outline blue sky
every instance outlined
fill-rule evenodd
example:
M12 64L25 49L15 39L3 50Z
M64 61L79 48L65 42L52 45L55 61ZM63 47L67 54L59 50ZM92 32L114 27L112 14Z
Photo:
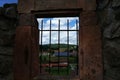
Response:
M0 6L2 6L6 3L17 3L19 1L17 0L0 0Z
M39 29L41 29L41 22L43 19L43 30L49 30L50 28L49 24L50 26L50 19L51 19L51 29L54 30L58 30L58 20L60 20L60 29L63 30L67 30L67 21L69 18L69 29L72 30L76 30L76 20L78 20L77 24L79 27L79 21L78 17L67 17L65 18L39 18L37 19L39 23ZM76 31L70 31L69 34L69 44L77 44L76 39L77 39L77 35ZM49 42L50 36L49 38L50 34L49 36L50 32L48 31L43 31L42 35L43 34L42 38L43 36L42 43L43 44L49 44ZM63 44L67 44L67 31L64 31L60 32L60 43ZM58 32L57 31L53 31L52 33L51 31L51 36L52 34L51 39L51 43L54 44L58 43ZM41 43L41 41L38 42ZM41 34L41 32L39 33ZM41 39L41 35L40 36Z

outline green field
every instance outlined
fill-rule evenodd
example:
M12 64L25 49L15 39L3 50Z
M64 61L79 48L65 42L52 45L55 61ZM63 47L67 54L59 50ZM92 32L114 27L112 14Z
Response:
M63 76L68 75L69 75L71 70L69 67L60 68L58 72L58 67L52 67L54 68L50 68L50 74L53 75L65 75ZM49 68L46 68L46 71L49 72Z
M68 63L69 62L69 65L65 67L59 67L59 73L58 71L58 67L47 67L46 66L45 71L48 72L52 75L69 75L72 70L72 66L74 69L77 67L77 57L73 57L73 56L68 58L66 57L59 57L60 61L59 59L59 62L58 60L58 57L50 57L49 59L49 56L43 56L41 60L41 64L49 64L49 61L51 65L51 63L54 63L58 64L58 62L61 63L60 62L63 61L61 62L66 61ZM50 58L50 61L49 60ZM70 61L68 61L68 60L69 60ZM49 71L50 71L51 72L49 72Z
M71 56L56 56L52 55L56 52L54 51L64 52L68 52L68 53L74 50L75 51L77 51L77 46L75 45L59 44L61 45L55 44L53 44L49 45L51 44L48 44L44 45L38 45L40 46L39 51L40 49L40 53L47 52L45 53L49 53L49 55L42 55L42 53L39 57L40 61L40 64L54 64L63 63L67 63L68 65L64 67L59 67L59 68L58 70L58 66L54 67L47 67L49 66L45 67L45 71L50 73L52 75L67 75L71 74L72 70L76 70L77 66L77 59L78 59L77 55Z

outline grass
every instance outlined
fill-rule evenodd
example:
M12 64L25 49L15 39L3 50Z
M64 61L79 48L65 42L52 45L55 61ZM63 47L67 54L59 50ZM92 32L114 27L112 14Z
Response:
M49 63L49 59L51 63L52 62L58 62L58 58L60 61L64 61L62 60L66 61L69 60L69 63L77 63L77 57L73 56L67 57L62 57L50 56L52 57L46 56L41 56L40 59L41 62L44 63Z
M65 62L66 60L66 63L68 59L69 61L69 66L65 67L59 67L59 71L58 72L58 67L49 67L51 68L47 67L46 66L45 71L48 72L50 71L50 74L53 75L57 75L62 76L69 75L72 69L76 67L77 65L77 57L75 56L69 56L71 57L66 58L68 57L59 57L60 61L61 63L61 61ZM41 56L40 60L41 62L41 64L47 64L48 63L49 65L49 59L51 63L55 63L53 62L58 63L58 57L56 56L50 56L52 57L46 56Z
M60 66L59 71L58 73L58 67L53 67L51 68L50 69L50 74L53 75L57 75L62 76L69 75L71 70L69 67L66 67L62 68L64 67L61 68ZM49 68L46 68L46 71L49 72Z

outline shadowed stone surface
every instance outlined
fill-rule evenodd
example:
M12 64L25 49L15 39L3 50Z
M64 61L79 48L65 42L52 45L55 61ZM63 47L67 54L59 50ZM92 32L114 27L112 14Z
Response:
M17 5L15 4L5 4L4 7L0 7L0 80L13 80L13 53L14 41L15 31L17 23Z
M120 80L120 0L101 0L103 1L99 2L98 11L99 20L101 27L102 31L103 51L104 67L104 80Z

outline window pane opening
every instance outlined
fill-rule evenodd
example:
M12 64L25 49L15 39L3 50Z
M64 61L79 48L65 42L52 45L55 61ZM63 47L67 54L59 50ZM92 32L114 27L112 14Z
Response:
M78 75L78 56L79 38L79 17L65 17L61 18L57 17L59 18L37 18L37 19L39 23L39 51L40 69L40 73L43 73L58 76L76 75Z

